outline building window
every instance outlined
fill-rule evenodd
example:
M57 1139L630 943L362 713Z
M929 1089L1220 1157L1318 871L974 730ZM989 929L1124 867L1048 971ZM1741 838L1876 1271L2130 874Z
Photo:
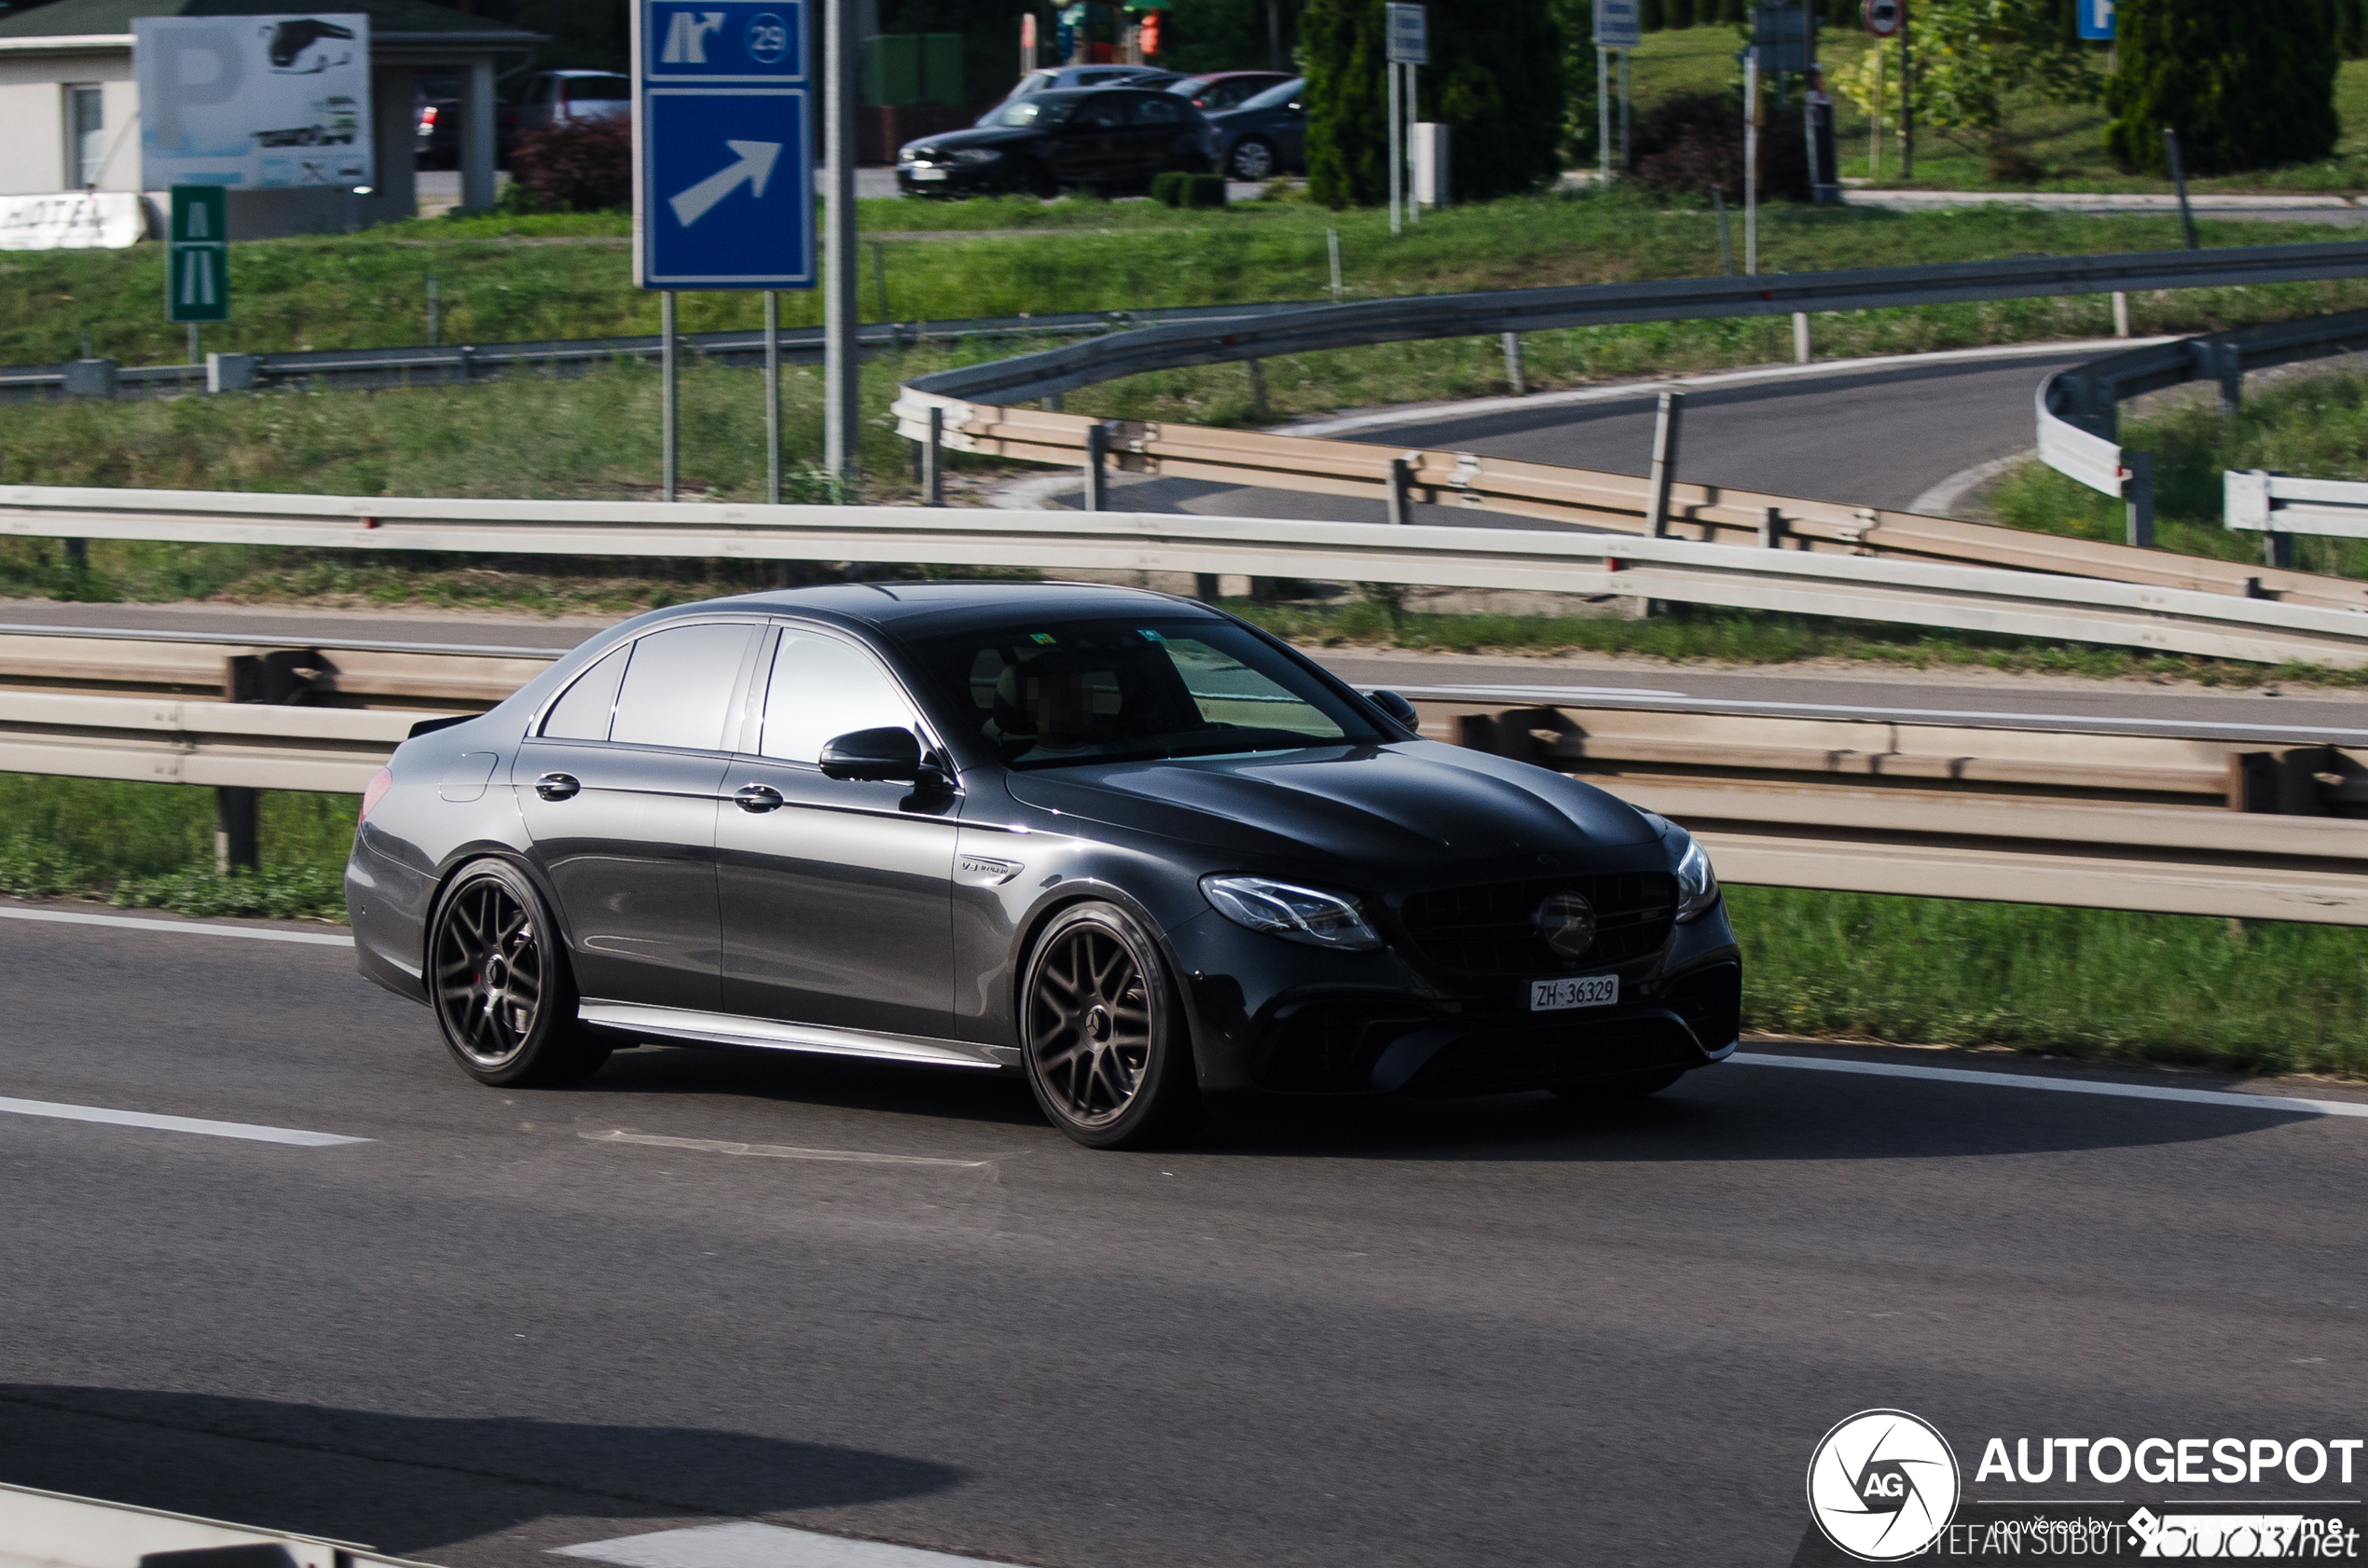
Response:
M96 85L69 85L65 87L67 119L67 186L71 188L95 187L102 178L105 156L103 89Z

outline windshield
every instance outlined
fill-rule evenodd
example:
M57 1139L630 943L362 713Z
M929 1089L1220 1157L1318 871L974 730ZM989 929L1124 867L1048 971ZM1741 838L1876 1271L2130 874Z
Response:
M1244 110L1256 110L1278 107L1290 103L1305 87L1304 78L1296 78L1268 89L1246 100L1238 106Z
M1027 98L1005 103L981 122L984 125L1048 129L1064 124L1075 114L1081 99L1070 96L1053 96L1048 94Z
M1027 622L920 643L919 665L988 744L1011 767L1030 769L1123 761L1286 750L1345 741L1374 743L1386 738L1318 678L1241 626L1217 620L1148 618L1136 621Z

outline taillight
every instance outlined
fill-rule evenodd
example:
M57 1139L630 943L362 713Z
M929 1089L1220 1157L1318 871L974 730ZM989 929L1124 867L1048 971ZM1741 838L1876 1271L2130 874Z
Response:
M432 131L438 119L438 108L433 104L423 108L420 114L418 127L420 133L426 133Z
M364 791L357 821L365 820L391 788L392 780L391 769L382 767L370 781Z

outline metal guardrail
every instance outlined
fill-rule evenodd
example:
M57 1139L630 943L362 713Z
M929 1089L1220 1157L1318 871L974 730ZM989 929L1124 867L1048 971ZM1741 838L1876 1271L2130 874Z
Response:
M960 367L916 378L910 388L953 399L1006 405L1149 371L1382 343L1641 322L1825 312L2001 299L2257 284L2368 275L2368 241L2032 258L1930 266L1407 296L1277 311L1218 333L1188 322L1157 325L981 365Z
M1218 573L1521 589L1664 600L2071 640L2257 662L2368 666L2368 620L2359 611L2143 583L1791 549L1763 549L1600 532L1301 522L1158 514L968 511L926 508L340 497L0 486L0 533L357 548L662 557L729 557ZM2165 570L2188 570L2184 557L2164 557Z
M2368 825L2346 818L2368 815L2368 730L1684 699L1538 687L1406 686L1427 736L1577 774L1701 832L1731 882L2368 926ZM249 702L172 700L62 690L0 690L0 770L205 785L357 793L423 714ZM89 662L74 638L53 639L60 684ZM451 689L475 689L475 653L453 653Z
M640 336L358 350L297 351L222 355L215 375L225 390L252 390L282 386L367 390L468 383L522 368L562 377L621 359L656 361L664 349L660 336ZM1218 323L1307 308L1313 301L1280 301L864 324L858 329L859 348L873 354L958 342L1086 335L1128 330L1147 322ZM120 366L110 361L79 362L108 368L94 379L126 399L208 392L210 369L203 364ZM47 401L66 395L78 384L76 369L66 364L0 366L0 403ZM760 366L765 354L762 329L678 335L678 348L694 359L739 367ZM825 355L822 327L782 328L778 350L785 362L819 363Z
M2368 539L2368 482L2306 478L2257 470L2223 472L2223 523L2228 530L2260 531L2272 537L2296 534Z
M140 1568L145 1559L168 1554L226 1552L252 1548L237 1560L248 1563L275 1561L295 1568L429 1568L352 1544L15 1486L0 1484L0 1568Z

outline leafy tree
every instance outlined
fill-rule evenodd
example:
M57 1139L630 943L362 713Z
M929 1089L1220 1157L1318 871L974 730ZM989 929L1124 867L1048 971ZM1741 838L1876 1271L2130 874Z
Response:
M1551 11L1563 40L1562 77L1563 86L1564 119L1561 154L1564 168L1590 168L1598 162L1598 66L1592 34L1593 0L1552 0Z
M1487 7L1431 6L1428 18L1431 63L1421 70L1421 117L1450 127L1451 191L1457 200L1479 199L1536 187L1559 173L1565 124L1564 48L1552 0L1493 0ZM1389 172L1384 0L1311 0L1301 24L1310 98L1307 152L1312 195L1331 206L1371 205L1386 199Z
M2117 14L2119 69L2107 88L2107 151L2125 172L2168 172L2163 130L2178 130L2184 168L2190 173L2214 173L2322 159L2333 151L2340 127L2333 102L2337 55L2327 6L2279 7L2226 0L2122 0Z
M1995 172L2009 141L2007 97L2017 90L2029 90L2051 103L2074 103L2094 100L2099 87L2078 41L2067 32L2052 0L1924 0L1911 8L1909 29L1916 76L1914 97L1919 123L1976 140L1989 151Z

